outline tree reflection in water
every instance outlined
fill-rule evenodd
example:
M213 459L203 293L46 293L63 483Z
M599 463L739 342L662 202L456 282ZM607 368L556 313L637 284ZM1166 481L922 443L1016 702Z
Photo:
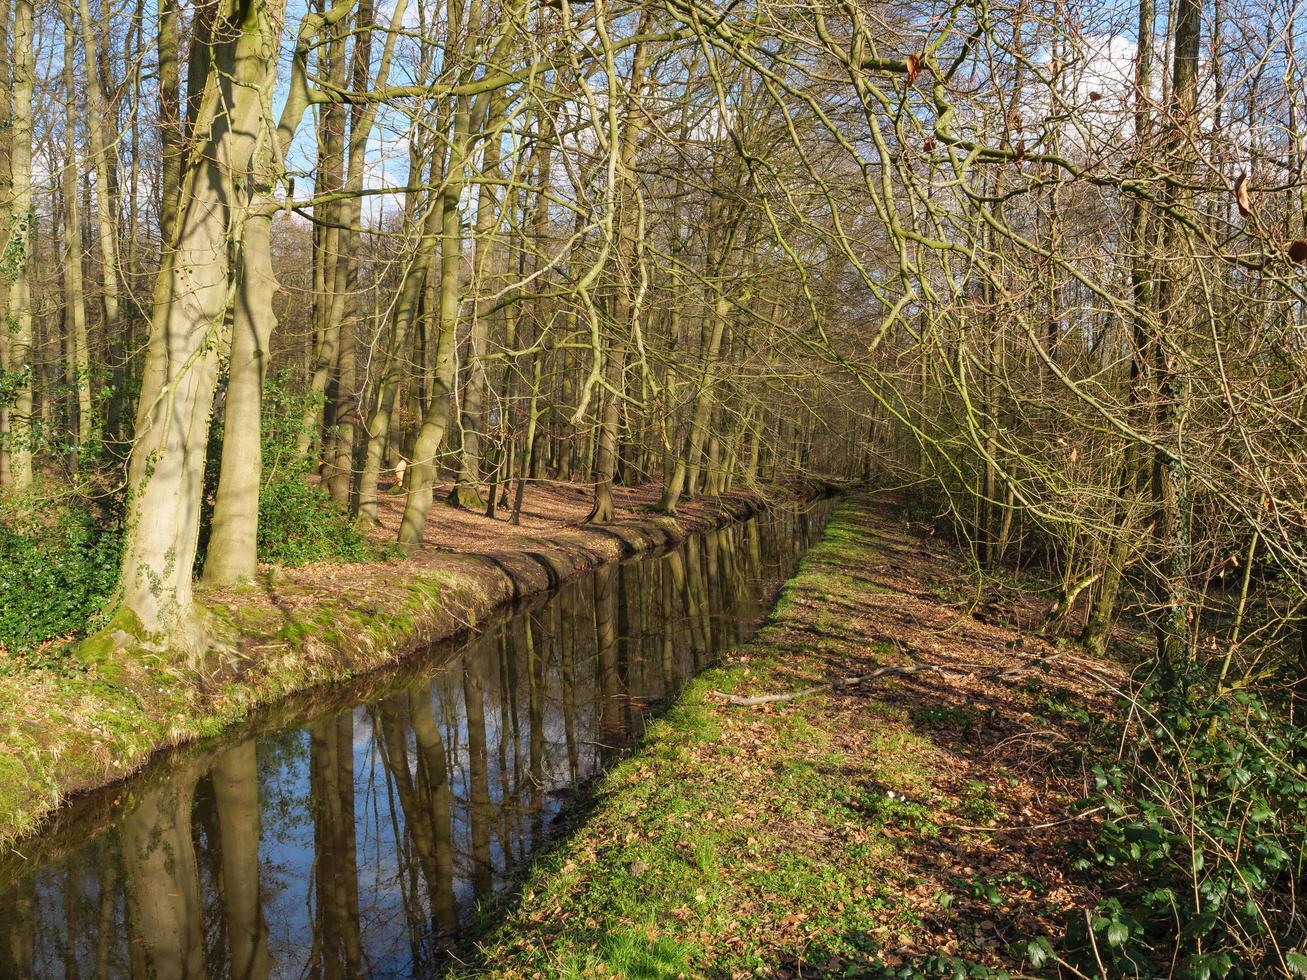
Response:
M476 899L504 886L526 857L548 837L551 823L582 783L613 762L642 728L648 710L664 702L721 650L743 639L825 520L828 504L800 511L780 511L689 540L665 555L601 568L470 639L456 657L354 707L234 744L178 754L126 786L109 820L78 820L76 809L28 850L36 855L0 868L0 977L224 978L422 976L436 971Z

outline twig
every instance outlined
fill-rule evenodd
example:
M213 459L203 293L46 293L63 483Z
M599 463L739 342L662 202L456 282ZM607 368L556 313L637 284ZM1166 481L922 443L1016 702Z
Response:
M1013 678L1027 671L1028 667L1006 667L981 675L958 670L950 665L938 664L915 664L880 667L869 673L835 680L784 693L746 697L715 691L714 695L730 705L751 706L789 701L825 691L833 691L855 686L889 674L939 673L951 679L959 679L978 676L981 680Z
M1108 980L1109 976L1104 965L1099 952L1098 946L1093 927L1091 913L1089 909L1085 909L1084 913L1086 920L1087 929L1093 951L1102 976L1104 980Z
M969 831L982 831L992 833L1003 833L1045 829L1084 819L1107 808L1102 805L1072 816L1034 825L1008 826L996 826L992 827L980 826L954 825L950 824L940 825L940 830Z

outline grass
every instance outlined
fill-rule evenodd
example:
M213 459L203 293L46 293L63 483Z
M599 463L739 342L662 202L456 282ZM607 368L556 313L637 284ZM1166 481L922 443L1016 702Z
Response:
M971 704L974 692L945 698L889 677L873 696L826 694L752 709L726 705L718 695L799 688L821 677L854 674L870 663L896 662L900 646L867 635L906 636L886 628L895 612L916 601L937 608L931 595L897 576L912 542L873 514L870 500L855 498L837 507L823 538L783 590L771 618L754 639L693 681L665 717L651 725L636 752L601 779L590 810L568 838L534 864L515 894L486 905L468 973L509 977L825 976L997 976L1021 966L1024 937L1047 930L1076 896L1059 877L1067 863L1060 853L1006 856L988 831L958 830L959 825L1000 824L1031 791L1030 778L1009 778L998 760L985 761L987 713ZM1070 805L1070 794L1041 783L1044 803ZM1003 696L1020 699L1003 717L1026 711L1031 695L1012 689ZM980 629L958 609L959 630Z
M823 751L824 739L807 721L777 717L776 736L798 751L775 770L754 768L740 759L739 779L723 778L711 750L725 735L709 704L713 689L737 687L743 671L710 671L689 687L678 706L648 731L643 752L616 767L604 781L605 802L572 846L547 858L526 886L527 901L515 922L528 927L517 941L491 952L490 959L525 973L539 971L551 976L590 976L599 971L645 977L696 975L707 957L721 970L750 970L769 963L771 953L754 939L762 932L790 935L804 948L817 941L825 958L859 954L865 944L859 938L872 926L868 908L891 909L895 901L887 894L868 895L864 883L874 877L888 851L885 844L859 834L799 853L790 845L794 833L822 834L828 825L855 823L858 802L841 777L843 756ZM763 808L745 789L759 780L772 780L784 790L781 806ZM541 955L546 940L552 952Z

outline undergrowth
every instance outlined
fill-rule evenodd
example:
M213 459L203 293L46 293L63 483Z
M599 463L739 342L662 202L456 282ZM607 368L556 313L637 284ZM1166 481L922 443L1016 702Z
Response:
M88 491L46 479L20 498L0 502L0 655L0 671L35 668L68 668L67 645L105 625L117 585L124 539L120 493L92 497ZM315 563L344 563L376 560L388 554L357 531L346 511L335 504L321 485L310 479L311 457L300 453L296 442L305 418L306 396L294 394L280 376L270 381L266 390L262 448L263 466L257 545L259 562L289 568ZM208 499L212 503L221 451L221 425L215 425L209 448ZM212 507L203 516L196 573L202 569Z
M312 457L299 452L297 442L302 432L310 395L294 393L281 375L270 380L265 390L263 426L263 481L259 502L258 552L260 561L291 568L319 562L361 562L379 558L378 549L358 532L346 511L333 502L322 485L311 480Z
M1303 917L1295 895L1304 867L1307 820L1307 733L1292 724L1278 704L1250 690L1219 691L1214 681L1197 673L1166 685L1152 682L1125 704L1115 733L1124 750L1119 757L1094 766L1095 795L1086 803L1107 813L1100 832L1077 865L1112 895L1088 914L1071 919L1060 951L1041 947L1042 958L1067 962L1084 972L1122 977L1176 976L1182 980L1236 980L1277 975L1307 976Z
M0 670L42 665L55 655L44 647L53 639L77 637L101 625L102 612L110 601L117 582L122 538L120 523L115 517L96 513L85 499L73 496L39 517L21 500L0 511L0 635Z

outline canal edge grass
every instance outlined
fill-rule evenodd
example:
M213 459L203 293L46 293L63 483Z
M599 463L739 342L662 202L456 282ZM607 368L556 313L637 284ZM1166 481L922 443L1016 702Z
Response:
M300 589L271 570L250 588L200 592L200 601L215 641L203 663L184 663L168 648L136 644L127 658L111 659L93 644L78 647L76 668L0 674L0 853L14 849L71 800L126 781L162 752L225 733L278 702L393 667L425 647L476 628L498 610L551 589L607 563L658 551L693 536L748 518L774 503L777 497L738 493L714 498L677 517L641 513L603 525L581 525L528 540L532 548L482 553L443 553L419 566L401 559L374 563L370 589L347 595ZM799 497L811 499L835 491L830 484L802 487Z

